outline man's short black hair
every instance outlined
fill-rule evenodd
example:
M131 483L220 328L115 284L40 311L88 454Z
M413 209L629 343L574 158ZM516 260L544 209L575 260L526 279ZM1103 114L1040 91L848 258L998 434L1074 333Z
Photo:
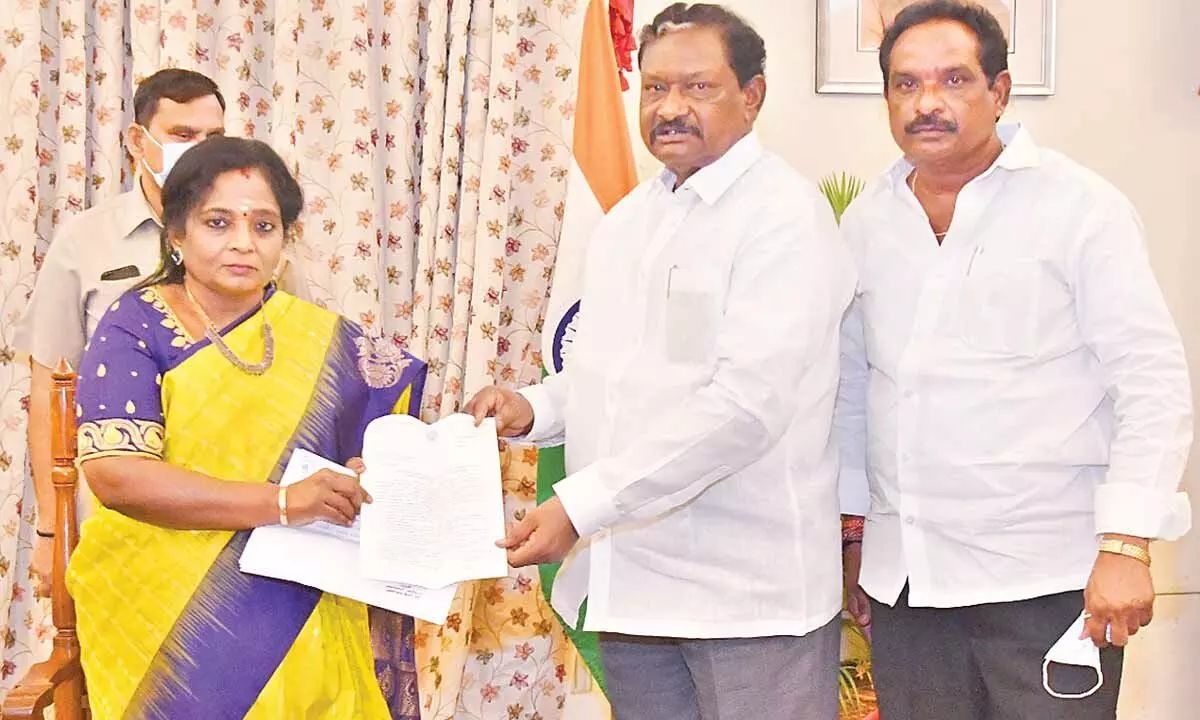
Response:
M926 0L909 6L899 13L892 24L887 28L879 49L879 61L883 76L885 92L889 78L891 52L899 37L908 29L930 22L944 20L956 22L967 27L976 36L979 47L979 62L991 88L1000 73L1008 70L1008 47L1004 32L998 20L987 10L978 4L964 0Z
M157 72L144 79L138 86L135 93L133 105L135 122L144 128L148 127L158 108L159 101L164 98L183 104L210 95L215 96L223 112L226 107L225 100L215 82L203 74L189 70L174 68L169 68Z
M677 2L669 6L654 17L653 21L641 30L639 40L638 61L640 67L645 50L673 26L686 25L712 28L720 31L725 43L727 57L741 87L745 87L754 77L765 74L766 45L756 30L737 14L718 4Z

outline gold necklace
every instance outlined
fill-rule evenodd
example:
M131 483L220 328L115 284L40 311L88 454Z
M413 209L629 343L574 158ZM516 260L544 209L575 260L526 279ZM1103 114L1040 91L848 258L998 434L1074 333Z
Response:
M258 376L263 374L273 365L274 353L274 342L271 328L264 315L262 330L264 345L263 359L257 363L250 363L238 357L226 343L209 317L200 304L194 297L186 282L182 282L187 297L197 311L205 325L205 336L231 364L247 374Z
M917 180L919 173L919 169L914 168L910 187L915 197L917 194ZM933 233L936 239L940 240L944 238L948 232L948 230L945 231ZM931 225L931 230L933 229Z

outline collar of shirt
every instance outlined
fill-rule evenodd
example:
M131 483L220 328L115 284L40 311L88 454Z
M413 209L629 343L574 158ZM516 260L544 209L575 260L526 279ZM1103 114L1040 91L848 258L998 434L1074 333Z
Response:
M161 228L161 222L149 202L139 180L135 180L135 188L118 196L118 201L122 204L117 217L121 228L124 232L123 237L127 237L148 222L152 222Z
M1015 170L1039 166L1039 154L1030 132L1020 123L997 126L997 133L1005 147L996 160L979 178L985 178L998 169ZM887 172L890 178L893 192L898 193L907 182L907 178L915 167L905 157L895 162Z
M696 172L682 184L676 192L686 189L692 191L707 205L714 205L720 198L764 153L755 131L750 131L714 162ZM672 192L676 182L676 175L668 170L663 170L659 177L661 185L668 192Z

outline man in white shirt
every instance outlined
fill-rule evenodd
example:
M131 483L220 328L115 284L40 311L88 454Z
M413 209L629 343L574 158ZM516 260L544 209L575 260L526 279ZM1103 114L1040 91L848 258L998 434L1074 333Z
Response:
M568 476L555 486L556 496L525 516L502 542L514 567L566 559L552 592L555 608L574 625L584 594L588 599L585 629L598 631L610 698L617 719L830 720L837 717L836 687L841 599L835 446L830 437L838 371L838 328L855 283L851 259L839 239L828 202L780 158L763 152L752 130L765 94L763 41L743 20L719 6L680 4L667 8L643 32L640 47L642 136L666 170L634 190L602 220L589 247L578 330L565 371L519 393L487 387L467 407L480 420L495 415L499 433L548 444L565 433Z
M882 716L888 720L1089 719L1114 718L1124 644L1151 620L1153 599L1148 542L1179 537L1191 524L1186 497L1177 491L1193 434L1190 389L1183 347L1147 260L1140 223L1129 201L1110 184L1056 152L1036 147L1027 129L997 126L1011 88L1003 30L985 9L948 0L935 0L903 10L885 36L880 53L892 132L905 157L862 193L843 216L842 231L859 266L859 289L842 328L843 369L835 424L842 446L843 511L867 518L860 544L850 536L844 552L851 611L872 628L875 679Z

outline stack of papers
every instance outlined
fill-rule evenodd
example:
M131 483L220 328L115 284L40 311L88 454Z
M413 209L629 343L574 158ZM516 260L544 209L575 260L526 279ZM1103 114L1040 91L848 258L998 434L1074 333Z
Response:
M242 572L295 582L437 624L444 623L459 582L504 577L508 571L505 551L493 543L505 535L499 459L494 421L489 419L476 428L472 416L456 413L431 426L403 414L382 417L367 425L362 458L368 469L360 480L375 502L363 506L359 519L349 528L318 521L304 526L266 526L254 529L239 561ZM280 483L286 486L303 480L323 468L353 476L349 469L302 449L294 450Z

